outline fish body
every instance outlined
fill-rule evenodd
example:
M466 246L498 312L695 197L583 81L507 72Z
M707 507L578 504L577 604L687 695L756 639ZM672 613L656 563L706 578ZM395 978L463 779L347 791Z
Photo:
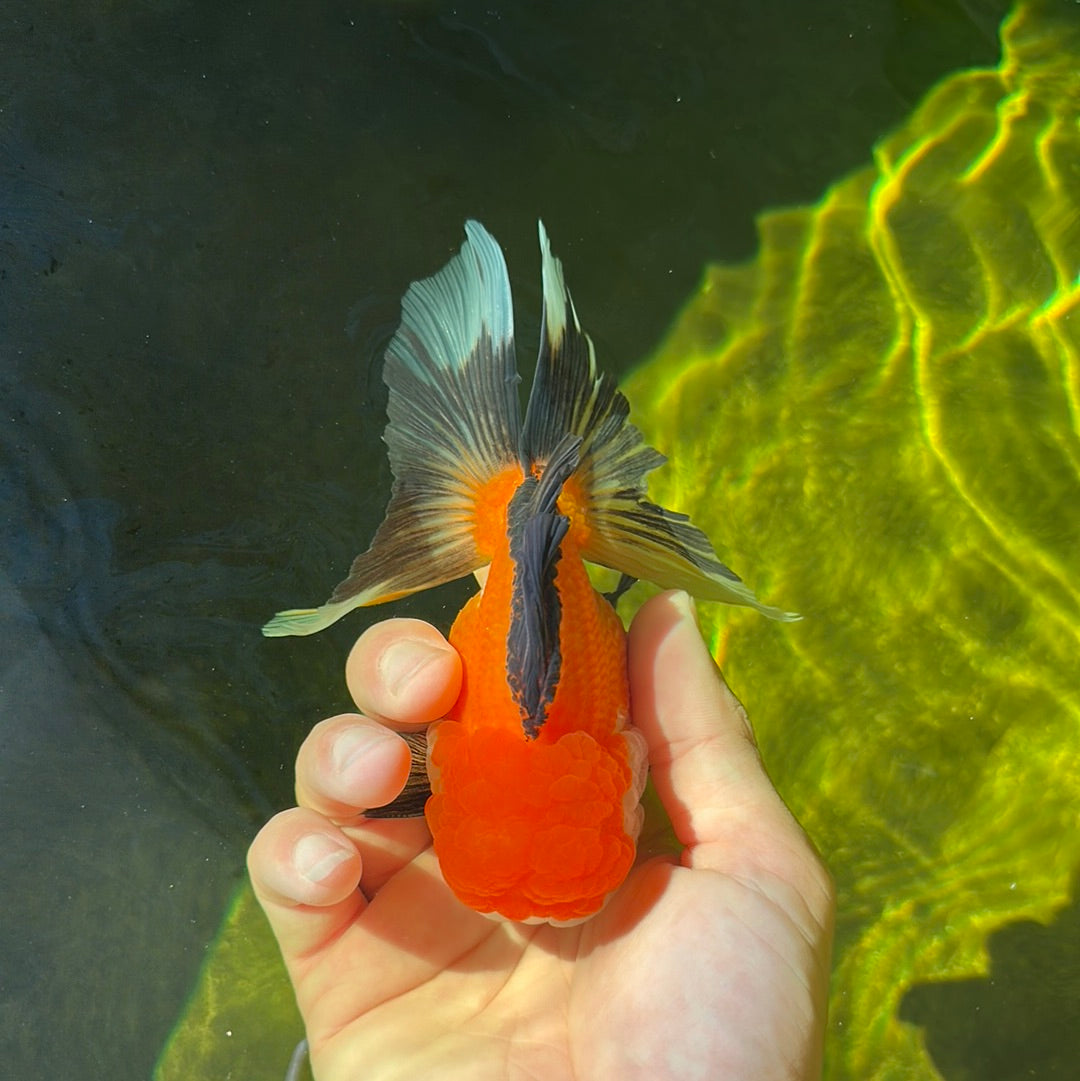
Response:
M375 604L487 568L483 589L463 606L448 636L463 660L463 690L449 715L429 729L425 773L431 790L424 809L443 876L460 900L479 911L516 921L572 923L593 915L622 882L633 863L647 764L644 740L630 724L625 632L612 606L590 584L587 560L702 597L751 606L777 620L799 618L763 604L716 556L708 540L688 519L647 501L644 476L664 461L626 420L630 408L610 377L597 369L592 342L582 329L541 223L544 299L540 354L524 420L520 417L509 283L501 248L480 224L468 221L463 250L434 277L412 284L403 301L403 321L388 349L384 377L390 390L386 439L395 480L387 513L370 546L322 608L282 611L262 629L267 636L314 633L356 607Z
M429 736L428 767L432 794L424 809L444 877L459 898L477 910L521 921L573 922L596 912L632 866L642 814L639 802L647 769L645 741L630 727L625 631L614 609L591 585L576 534L585 528L569 497L557 509L570 523L560 545L553 583L561 614L550 654L558 669L541 718L532 718L504 674L521 663L510 625L516 590L513 548L504 538L493 552L485 588L463 607L448 636L463 660L463 690L446 720Z

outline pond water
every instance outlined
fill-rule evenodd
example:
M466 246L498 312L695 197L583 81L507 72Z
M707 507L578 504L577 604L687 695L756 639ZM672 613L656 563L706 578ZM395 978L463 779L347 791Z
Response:
M434 272L459 245L466 217L480 218L503 244L511 271L522 362L536 338L540 291L534 220L543 216L603 365L623 375L651 357L711 264L749 260L759 246L754 218L767 208L816 202L832 182L869 162L874 144L909 115L938 80L965 67L997 65L1006 3L826 2L802 9L785 2L563 4L315 3L304 5L8 3L0 39L0 550L0 811L6 843L0 855L0 1061L12 1078L148 1078L169 1039L243 875L243 852L262 820L290 801L292 757L311 723L347 705L341 670L363 616L311 639L264 642L258 628L276 608L321 600L374 531L389 493L380 362L409 280ZM465 591L454 585L394 607L448 625ZM986 1076L948 1033L928 1040L945 1077ZM996 940L1019 971L1024 958L1061 953L1023 928ZM926 1025L938 1000L920 990L904 1001L905 1019ZM971 1010L981 991L957 989L942 1009ZM1044 986L1037 967L1018 986ZM853 858L839 843L829 862ZM822 819L819 844L837 831Z

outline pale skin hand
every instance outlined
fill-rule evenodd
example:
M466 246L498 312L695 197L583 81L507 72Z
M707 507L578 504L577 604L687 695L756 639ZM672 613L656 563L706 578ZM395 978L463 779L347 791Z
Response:
M434 628L410 619L379 623L362 636L349 660L347 678L360 714L337 716L315 726L297 760L297 807L277 815L259 834L248 853L251 878L283 953L306 1025L315 1077L322 1081L425 1079L484 1081L705 1081L812 1081L820 1076L833 910L830 877L765 775L745 714L723 682L700 638L686 596L666 593L645 604L632 624L629 646L633 719L649 743L653 779L684 848L681 857L656 858L637 867L598 917L573 928L496 923L463 907L441 881L423 820L364 822L358 810L383 804L398 794L408 768L405 744L390 730L414 728L442 715L457 695L461 671L458 657Z

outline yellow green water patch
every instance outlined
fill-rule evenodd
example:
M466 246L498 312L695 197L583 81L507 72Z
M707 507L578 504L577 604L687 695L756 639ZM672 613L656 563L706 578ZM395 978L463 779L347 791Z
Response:
M639 424L676 464L657 476L656 497L690 512L767 601L803 612L805 622L784 628L718 605L703 613L731 681L749 706L771 774L826 856L838 883L839 909L828 1078L935 1078L920 1031L897 1016L911 986L985 973L987 936L1012 920L1049 918L1066 902L1080 857L1080 298L1080 21L1062 5L1019 5L1003 28L1004 57L999 70L966 72L941 83L904 126L876 147L874 165L836 184L816 207L766 214L760 222L762 252L750 266L712 268L656 356L627 383Z
M200 974L192 999L163 1051L154 1074L155 1081L276 1081L284 1077L291 1055L304 1034L287 975L268 925L249 886L239 888ZM306 1070L300 1077L311 1077Z

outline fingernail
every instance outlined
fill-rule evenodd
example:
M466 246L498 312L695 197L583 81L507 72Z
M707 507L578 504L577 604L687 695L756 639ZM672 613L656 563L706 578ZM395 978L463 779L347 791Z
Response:
M332 749L332 761L334 769L339 775L345 773L354 763L368 754L379 743L394 737L372 726L353 726L343 730L334 741Z
M323 834L310 834L301 838L294 847L293 860L295 868L304 878L313 883L320 883L326 879L335 868L350 858L354 852Z
M688 617L693 621L694 625L700 629L696 604L693 598L686 591L678 590L672 593L671 598L672 603L680 610L684 617Z
M384 651L378 662L378 671L388 691L395 697L427 666L444 655L445 649L415 640L402 640L393 643Z

